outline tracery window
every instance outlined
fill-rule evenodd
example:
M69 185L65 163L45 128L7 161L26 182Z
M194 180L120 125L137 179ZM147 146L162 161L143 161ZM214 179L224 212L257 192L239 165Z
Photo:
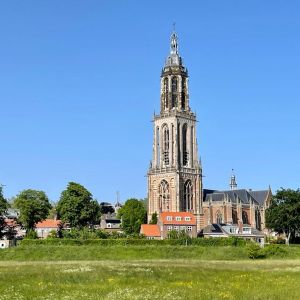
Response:
M243 224L249 224L248 215L246 211L242 211L242 218Z
M169 165L169 130L166 124L163 128L163 157L164 163L165 165Z
M162 180L159 186L159 203L160 211L169 211L170 209L170 194L169 185L167 181L166 180Z
M193 209L193 189L192 185L191 180L187 180L184 184L184 191L182 207L181 206L182 211L189 211Z
M232 223L234 224L238 224L238 222L237 211L233 209L232 212Z
M168 88L169 90L168 85L168 78L165 78L164 81L164 88L163 88L165 103L165 109L169 108L168 107Z
M223 222L223 217L220 211L217 211L216 216L216 223L218 224L222 224Z
M188 165L188 161L189 157L188 159L187 143L187 124L184 124L182 128L182 136L183 150L182 148L183 152L183 166L187 166Z
M177 94L178 86L178 82L176 77L173 77L172 80L172 108L177 107Z

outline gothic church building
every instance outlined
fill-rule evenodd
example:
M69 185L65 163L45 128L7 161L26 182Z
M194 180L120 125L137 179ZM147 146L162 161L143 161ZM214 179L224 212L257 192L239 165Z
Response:
M202 184L202 169L198 154L198 148L196 136L196 116L189 106L188 70L184 65L178 51L178 37L174 31L171 36L170 52L161 73L160 87L160 114L154 115L153 124L153 155L148 172L148 220L149 222L153 213L160 214L164 212L188 212L193 214L196 220L197 232L212 223L240 223L245 222L254 227L261 229L264 222L258 220L264 218L264 210L270 200L271 195L270 191L251 192L237 192L236 186L231 186L231 192L220 192L213 190L204 190ZM255 198L256 194L260 197L259 201Z

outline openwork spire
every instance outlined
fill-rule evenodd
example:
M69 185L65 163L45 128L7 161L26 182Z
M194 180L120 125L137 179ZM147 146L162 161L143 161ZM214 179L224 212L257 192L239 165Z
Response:
M178 55L178 37L175 31L174 30L171 36L171 40L170 53L172 55Z
M232 174L230 180L230 189L233 190L237 189L236 177L235 177L234 173L234 169L232 169Z

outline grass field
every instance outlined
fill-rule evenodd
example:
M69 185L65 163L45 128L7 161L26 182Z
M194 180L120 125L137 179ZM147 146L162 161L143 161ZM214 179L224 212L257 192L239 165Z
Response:
M162 247L136 246L123 247L69 246L22 246L16 248L0 251L0 300L9 299L112 299L233 299L300 299L300 270L299 247L291 247L287 257L261 260L252 260L245 258L245 247L202 247L166 246Z

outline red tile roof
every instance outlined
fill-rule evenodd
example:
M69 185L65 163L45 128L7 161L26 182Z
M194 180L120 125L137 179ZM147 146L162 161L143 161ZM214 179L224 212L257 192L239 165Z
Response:
M143 234L148 237L159 237L161 236L159 228L160 227L156 224L142 224L141 227L141 231L140 229L141 234Z
M61 221L59 220L49 219L47 219L43 221L36 224L36 228L58 228L61 223Z
M187 212L163 212L161 213L160 214L160 218L161 222L165 225L174 225L172 224L179 225L196 225L196 220L195 216L191 213ZM180 220L178 219L181 218Z

